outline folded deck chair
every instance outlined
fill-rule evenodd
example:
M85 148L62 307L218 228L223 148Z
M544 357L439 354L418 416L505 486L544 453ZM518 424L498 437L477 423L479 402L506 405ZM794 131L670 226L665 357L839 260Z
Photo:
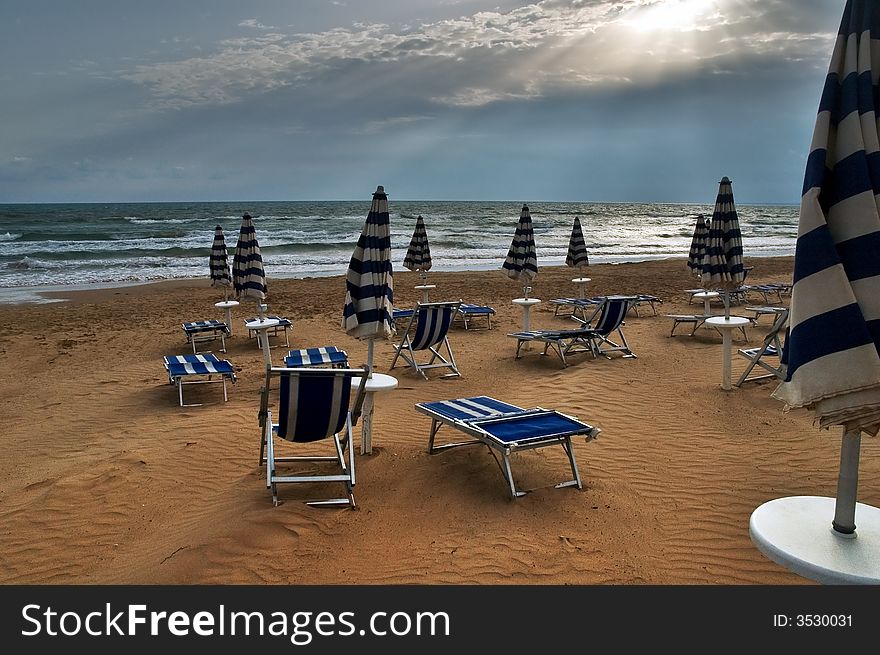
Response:
M197 344L200 343L213 341L219 338L221 341L221 352L226 352L225 339L230 333L230 329L226 323L216 319L211 320L188 322L182 324L183 329L188 343L192 345L193 353L197 355Z
M307 501L309 505L326 506L347 505L353 509L356 507L353 491L355 484L355 452L352 429L360 416L368 372L363 369L297 368L269 368L261 394L259 421L261 434L260 453L260 465L266 464L266 486L272 490L273 504L278 505L278 483L311 483L342 482L345 488L346 497ZM333 441L334 455L320 455L276 456L276 439L292 443L305 450L303 444L328 439ZM299 463L333 462L341 472L330 474L315 471L317 467L312 464L292 475L280 475L276 467L281 464L286 468ZM278 411L278 422L274 423L269 404L269 396L276 379L279 392ZM349 462L345 457L346 448L349 452Z
M491 329L491 316L496 313L495 309L489 306L482 306L474 304L460 303L459 311L455 316L455 322L461 322L465 329ZM474 327L471 325L474 319L486 318L485 328Z
M268 315L263 318L280 321L278 325L264 330L255 330L249 329L248 334L249 338L257 338L257 345L261 347L260 340L261 336L261 332L265 334L266 338L270 336L278 336L279 330L283 331L286 348L290 347L288 335L288 331L291 327L292 323L289 319L273 315ZM258 316L245 319L245 323L252 323L258 320Z
M333 368L349 368L349 361L347 353L334 346L325 346L294 350L290 350L284 360L287 367L291 368L315 366L329 366Z
M765 337L760 347L738 350L738 354L749 360L747 366L734 385L738 387L747 382L771 378L784 379L786 372L782 357L783 345L780 337L785 333L790 312L786 309L778 315L773 325ZM756 365L764 369L768 373L759 375L749 376Z
M418 304L402 333L403 337L399 344L393 345L395 352L390 369L394 368L399 357L403 359L406 363L428 380L426 370L438 368L448 368L452 371L442 377L461 377L448 338L448 331L459 309L460 301ZM426 361L419 362L419 355L423 350L426 357L430 352L430 358ZM446 357L440 352L445 347Z
M602 354L611 359L607 353L617 351L623 352L625 358L637 358L629 347L622 330L625 316L634 298L627 296L608 296L603 303L595 327L590 327L586 324L581 328L569 330L542 330L511 333L507 336L517 339L516 359L520 358L521 350L524 344L530 341L544 342L545 346L542 355L547 355L548 349L553 348L562 361L563 367L567 366L566 356L577 352L591 352L595 358ZM618 333L619 344L609 338L614 332Z
M493 455L498 454L501 458L499 465L513 499L523 496L526 492L517 489L511 469L510 455L514 452L554 445L560 445L567 455L573 479L554 485L558 488L574 486L581 490L582 486L571 443L571 437L581 435L589 441L598 437L600 429L557 411L540 408L526 409L486 396L478 396L444 401L417 403L414 408L432 418L428 447L429 454L460 446L478 444L486 445ZM436 434L443 425L448 425L469 435L473 440L435 445Z
M169 378L169 383L177 385L178 389L180 406L198 406L202 404L184 404L183 389L185 385L211 383L222 383L224 402L228 400L226 384L228 379L235 383L236 378L232 364L226 360L221 360L211 353L204 354L192 354L169 356L164 356L164 365Z

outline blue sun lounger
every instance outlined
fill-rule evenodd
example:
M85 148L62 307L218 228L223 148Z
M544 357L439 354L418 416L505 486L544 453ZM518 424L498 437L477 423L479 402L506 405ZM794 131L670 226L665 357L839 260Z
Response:
M316 347L294 350L290 350L284 359L285 365L289 368L294 368L314 366L329 366L332 368L348 368L349 359L346 352L334 346L326 346L324 347Z
M567 456L574 479L557 484L556 488L575 486L580 490L582 486L571 443L572 436L584 436L588 442L597 437L601 429L582 422L576 418L556 411L540 408L526 409L486 396L479 396L443 401L420 403L415 405L416 410L432 418L428 448L429 454L464 445L482 444L501 455L500 465L512 498L523 496L526 492L516 489L510 463L510 455L514 452L560 444ZM435 445L436 434L443 425L448 425L463 432L473 439L468 441Z
M194 354L197 354L197 343L213 341L218 338L221 340L221 352L226 352L225 339L230 333L230 329L226 323L215 319L189 322L181 324L183 328L188 343L192 345Z
M211 353L188 355L164 356L164 363L169 379L169 383L177 385L178 389L180 406L198 406L202 404L185 404L183 400L183 385L210 383L222 383L224 402L228 400L226 382L230 380L235 384L236 378L232 364L226 360L221 360Z

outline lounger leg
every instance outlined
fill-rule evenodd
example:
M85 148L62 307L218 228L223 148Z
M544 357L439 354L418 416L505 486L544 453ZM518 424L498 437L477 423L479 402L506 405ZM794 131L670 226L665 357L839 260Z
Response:
M556 488L562 488L560 487L571 486L573 482L578 489L582 489L582 484L578 469L576 464L570 437L566 437L565 441L562 442L562 446L568 457L573 476L573 480L556 485Z
M526 492L517 491L515 485L509 460L509 452L506 450L502 452L503 470L504 475L508 482L512 499L526 495Z
M184 407L183 396L183 382L182 380L178 380L179 400L181 408L183 405Z

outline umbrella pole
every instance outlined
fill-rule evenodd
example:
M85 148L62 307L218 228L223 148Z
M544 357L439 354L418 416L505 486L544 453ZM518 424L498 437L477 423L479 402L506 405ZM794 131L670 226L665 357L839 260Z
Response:
M858 474L860 450L860 430L845 430L842 439L838 483L835 507L835 514L832 525L835 534L842 537L855 537L855 512L858 482Z
M369 338L368 343L367 368L368 370L368 378L372 378L373 361L374 347L374 340Z
M723 291L723 299L725 311L725 317L726 319L730 318L730 306L729 291L725 288Z

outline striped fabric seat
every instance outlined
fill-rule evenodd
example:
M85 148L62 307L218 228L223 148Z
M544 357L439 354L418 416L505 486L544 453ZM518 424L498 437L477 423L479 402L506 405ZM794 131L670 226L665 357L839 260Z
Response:
M225 337L231 334L230 328L225 322L215 319L209 320L188 322L181 324L186 336L187 342L192 345L193 353L197 355L197 344L200 343L213 341L218 338L221 340L221 352L226 352Z
M278 336L279 330L283 332L285 343L285 347L290 348L288 332L293 323L288 319L275 315L266 315L264 319L276 320L280 323L276 326L263 330L267 337L272 336ZM260 330L249 329L249 338L257 338L259 346ZM258 316L245 319L245 324L252 323L258 320Z
M266 464L267 470L266 484L272 491L274 505L279 503L277 485L283 483L343 482L347 497L306 502L311 505L345 505L356 508L353 490L355 483L355 457L352 432L361 412L368 373L365 369L290 368L269 368L262 392L259 415L261 432L260 464ZM276 456L275 438L298 444L333 439L334 455L300 455L280 457ZM290 465L315 462L334 463L341 472L328 475L316 471L317 465L310 464L296 475L280 475L277 470L277 464ZM274 424L269 406L269 395L272 388L278 388L278 422ZM345 457L346 448L349 452L349 462Z
M508 336L517 339L516 359L520 358L523 345L531 341L544 342L545 348L541 355L546 355L549 349L553 348L562 361L563 367L567 366L566 355L582 352L591 352L595 358L601 354L611 359L607 353L616 351L623 352L625 358L637 358L629 347L622 330L625 316L635 298L628 296L608 296L603 304L595 327L589 327L586 323L582 328L570 330L540 330L509 333ZM621 344L611 341L610 336L616 331Z
M183 398L183 385L197 384L212 382L222 383L223 389L224 401L228 400L226 385L226 381L230 380L235 384L236 378L233 366L229 361L219 359L213 354L207 353L205 354L192 354L168 356L164 356L164 365L169 378L169 383L177 385L178 389L180 406L198 406L198 404L185 404Z
M316 347L294 350L290 350L284 360L286 366L291 368L315 366L328 366L342 368L347 368L349 362L347 353L334 346L328 346L324 347Z
M402 358L406 363L427 379L426 370L438 368L448 368L452 370L443 377L461 377L448 338L448 332L462 302L419 303L408 321L401 343L394 345L395 355L391 364L391 369L395 368L398 358ZM425 355L431 354L429 360L420 362L416 351L428 351ZM446 356L441 351L444 347L446 351Z
M557 484L556 488L576 486L579 490L582 486L570 438L581 434L589 441L599 436L600 429L560 412L541 408L527 409L486 396L476 396L451 400L421 403L416 404L414 408L432 418L428 449L429 454L464 445L483 444L496 451L504 464L501 468L512 498L523 496L526 492L517 489L512 473L510 457L513 452L553 445L561 445L568 458L573 479ZM473 440L435 445L436 434L443 425L448 425L469 435Z

